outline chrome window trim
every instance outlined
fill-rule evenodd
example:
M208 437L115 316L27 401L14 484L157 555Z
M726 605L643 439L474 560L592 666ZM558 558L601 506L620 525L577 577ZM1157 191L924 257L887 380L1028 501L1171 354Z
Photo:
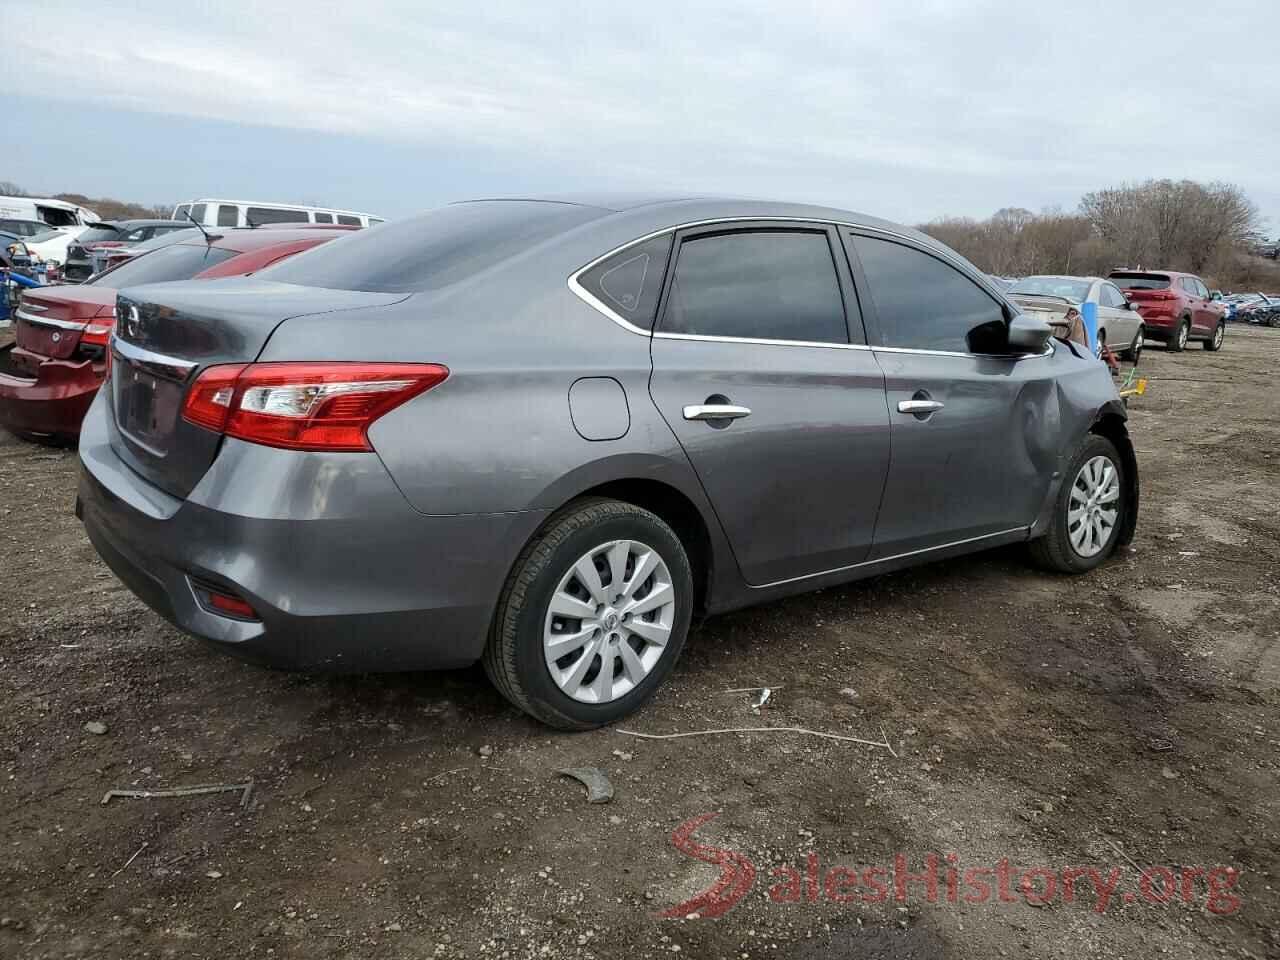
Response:
M185 381L197 364L193 362L160 354L128 343L120 339L113 333L110 340L110 348L115 354L154 375L165 379Z
M617 246L573 272L567 279L568 289L581 300L627 331L641 336L659 339L752 344L880 351L914 354L1018 360L1052 355L1052 344L1041 354L1002 355L873 346L868 344L837 343L664 333L643 329L633 324L610 308L584 287L579 279L584 273L628 248L666 234L693 228L723 224L761 222L818 225L861 230L923 246L918 239L907 234L879 227L846 221L776 216L736 216L685 222L656 230ZM974 281L955 258L940 250L929 250L930 254L943 259L986 292L994 296L998 303L1008 303L1007 299L988 285Z
M26 312L24 308L19 308L15 313L15 319L24 320L33 325L68 330L81 331L85 329L86 324L81 322L62 320L54 318L36 317Z

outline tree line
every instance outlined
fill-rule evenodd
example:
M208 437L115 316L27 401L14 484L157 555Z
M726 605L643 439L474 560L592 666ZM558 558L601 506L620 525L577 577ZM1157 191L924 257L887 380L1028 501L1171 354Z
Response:
M1092 192L1083 196L1076 212L1049 209L1037 214L1022 208L1003 208L986 220L943 217L918 228L961 253L981 269L994 275L1016 277L1037 274L1104 275L1119 267L1180 270L1201 275L1209 285L1226 290L1280 290L1280 265L1252 253L1262 237L1262 222L1257 206L1235 185L1220 183L1201 184L1193 181L1151 180Z

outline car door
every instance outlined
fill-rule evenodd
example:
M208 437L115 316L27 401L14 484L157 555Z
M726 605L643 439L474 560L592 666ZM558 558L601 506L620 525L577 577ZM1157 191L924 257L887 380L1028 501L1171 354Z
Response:
M1095 287L1100 316L1104 322L1107 333L1107 344L1114 352L1122 352L1129 349L1133 342L1140 324L1140 318L1136 311L1129 308L1127 300L1115 285L1107 281L1099 281Z
M1043 355L1015 357L1006 352L1007 321L1013 310L972 273L938 252L904 238L851 228L844 232L862 303L873 351L885 374L892 453L870 559L880 559L1017 532L1031 524L1046 496L1057 452L1052 446L1056 423L1048 422L1053 405L1052 347Z
M757 587L861 563L869 552L889 458L889 428L882 373L866 344L859 308L835 228L827 225L786 221L710 225L677 233L652 344L651 396L689 458L726 533L745 581Z

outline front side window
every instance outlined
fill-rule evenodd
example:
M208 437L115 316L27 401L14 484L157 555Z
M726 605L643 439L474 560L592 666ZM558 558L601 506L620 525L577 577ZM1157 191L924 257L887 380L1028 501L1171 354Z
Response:
M853 235L852 242L862 266L879 319L883 346L889 347L967 353L987 352L979 348L996 340L1005 323L1003 308L977 284L958 270L923 251L892 241Z
M239 218L239 208L233 205L222 204L218 206L217 217L217 226L222 227L234 227L238 226Z
M647 331L652 327L661 293L662 285L672 242L672 235L667 233L627 248L583 272L579 278L579 284L599 301L628 322Z
M823 343L849 343L843 300L828 235L825 231L757 230L695 237L681 242L660 330L665 333Z
M175 209L174 216L174 220L187 220L187 216L190 212L191 208L191 204L183 204L185 205L180 205Z

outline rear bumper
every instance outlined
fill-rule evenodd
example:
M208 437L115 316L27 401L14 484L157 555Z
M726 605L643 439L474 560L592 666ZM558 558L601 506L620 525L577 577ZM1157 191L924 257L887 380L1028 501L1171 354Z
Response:
M0 348L0 426L16 433L76 437L79 433L81 424L103 380L105 365L91 361L50 360L28 353L13 345ZM14 363L15 354L23 356L25 363ZM34 377L21 375L33 367Z
M92 408L80 438L81 473L77 510L93 546L122 581L150 607L178 627L237 657L279 667L333 671L390 671L460 667L475 662L483 651L494 606L513 560L546 513L428 516L415 511L399 492L374 454L317 455L292 453L228 441L218 459L231 459L233 469L223 470L220 461L185 501L174 498L138 477L116 455L108 440L106 402ZM211 612L202 602L192 580L230 589L251 604L261 621L238 620ZM288 504L296 515L286 516L279 506Z
M1162 340L1168 339L1174 335L1178 325L1178 317L1172 313L1158 313L1148 307L1148 310L1138 309L1145 329L1146 336L1151 339Z

